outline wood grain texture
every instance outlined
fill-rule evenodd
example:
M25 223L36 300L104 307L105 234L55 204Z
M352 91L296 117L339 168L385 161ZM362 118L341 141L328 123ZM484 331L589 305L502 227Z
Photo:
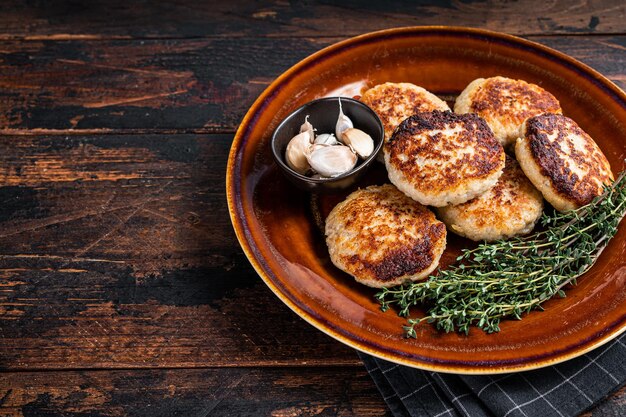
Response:
M267 288L249 265L237 242L229 220L224 181L225 167L232 135L102 136L38 137L0 137L0 145L0 225L0 369L238 366L250 366L360 363L354 352L308 325L288 310Z
M424 1L416 2L396 0L386 2L347 0L339 2L315 1L266 1L253 2L242 0L223 2L201 2L190 0L173 0L154 2L131 2L119 0L80 2L52 1L39 1L27 2L12 0L3 3L3 12L0 16L0 37L7 39L70 39L194 37L273 36L349 36L393 27L423 25L461 25L483 28L517 34L571 34L626 33L626 5L620 0L598 1L537 0L521 1L491 0L487 1L461 0Z
M129 133L233 132L249 107L274 78L306 56L343 38L220 38L216 39L127 41L83 41L0 42L0 133L10 134ZM569 54L596 69L620 86L626 88L623 69L626 65L626 36L571 37L535 37L531 39Z
M324 367L303 369L283 368L253 368L185 370L51 372L31 372L0 374L0 415L8 417L27 417L44 416L49 417L142 416L161 417L177 416L194 417L271 416L280 417L313 416L379 417L388 416L384 403L364 368L343 368Z
M250 367L255 394L242 399L239 391L221 402L214 415L256 415L257 398L263 398L264 415L299 415L334 415L336 398L345 395L351 406L338 415L384 415L385 409L370 380L361 378L364 372L354 352L320 333L288 311L260 281L238 248L228 224L222 178L231 135L110 135L57 137L1 137L2 182L12 184L0 189L5 204L0 209L0 368L1 415L144 415L159 405L169 412L179 409L188 416L205 409L210 393L223 392L242 365ZM228 371L216 369L180 370L182 376L161 376L171 371L27 372L33 369L227 367L228 367ZM271 365L297 366L298 370L287 371L295 385L289 390L304 389L312 399L276 386ZM625 393L621 391L591 415L620 415ZM343 394L341 375L351 381L355 373L369 406L356 405L361 391ZM341 365L339 376L318 376L311 367L331 364ZM166 397L165 389L175 392Z
M626 415L626 385L611 395L605 400L580 416L581 417L621 417Z
M125 370L0 373L0 414L4 417L96 417L141 416L162 417L178 415L187 417L258 416L288 417L305 416L353 416L357 417L392 416L363 366L304 368L243 368L144 370ZM626 414L625 387L599 405L584 414L580 417L621 417Z
M151 2L7 0L0 14L0 291L0 416L299 416L389 416L385 404L354 352L308 325L277 300L252 269L236 241L228 216L224 186L226 160L234 130L253 101L275 77L303 58L328 45L354 35L392 27L416 25L464 25L522 35L578 58L626 89L626 5L622 0L556 1L454 0L410 2L243 1L213 2L185 0ZM584 416L626 416L625 387Z

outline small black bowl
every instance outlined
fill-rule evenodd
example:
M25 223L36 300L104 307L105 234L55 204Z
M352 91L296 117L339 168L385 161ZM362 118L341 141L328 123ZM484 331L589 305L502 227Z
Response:
M356 182L369 168L382 148L384 136L384 129L381 121L374 111L362 102L351 98L341 97L341 103L344 114L351 119L355 127L365 132L371 136L374 142L374 152L365 160L359 159L355 168L337 177L316 179L297 173L288 166L285 159L285 154L288 143L297 134L307 115L309 116L308 120L316 130L316 134L329 133L334 133L339 113L339 97L329 97L315 100L307 103L293 112L283 120L275 130L271 140L271 147L273 156L277 164L286 177L295 185L305 190L313 192L331 192L346 188Z

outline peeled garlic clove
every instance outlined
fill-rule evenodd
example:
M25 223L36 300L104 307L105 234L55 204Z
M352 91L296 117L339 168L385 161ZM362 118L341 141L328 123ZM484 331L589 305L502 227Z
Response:
M365 159L371 155L374 150L374 141L368 134L363 131L359 129L353 128L348 128L343 133L343 142L351 148L357 155L363 159Z
M340 175L353 169L357 162L357 156L346 146L320 146L313 150L308 157L308 161L312 169L324 177L335 177Z
M309 115L306 115L305 120L305 122L301 125L300 129L300 133L307 132L309 133L309 139L312 143L314 136L314 130L315 130L312 125L308 120Z
M317 135L314 141L314 144L332 145L336 145L339 143L333 133L329 134L323 134Z
M287 146L285 157L288 166L295 171L301 174L305 174L310 169L310 165L307 159L307 155L309 152L309 148L311 145L309 131L304 131L293 137Z
M342 135L345 130L354 127L352 121L342 112L341 98L339 98L339 116L336 124L335 131L336 136L339 140L343 142L343 137Z

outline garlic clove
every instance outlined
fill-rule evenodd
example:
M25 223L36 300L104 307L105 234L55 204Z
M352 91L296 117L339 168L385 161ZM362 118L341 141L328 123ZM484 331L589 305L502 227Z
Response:
M341 98L339 98L339 114L335 129L335 134L338 139L343 142L343 138L342 134L346 129L353 128L353 122L342 112Z
M310 122L308 122L309 115L306 115L305 120L305 122L301 125L300 129L300 133L305 132L305 131L309 133L309 139L311 143L315 137L314 133L315 129L314 128Z
M363 159L367 158L371 155L374 150L374 142L372 138L368 134L363 131L359 129L353 128L348 128L343 133L343 142L350 147L357 155Z
M357 162L357 156L346 146L340 145L338 146L317 146L308 156L308 161L312 169L324 177L336 177L353 169Z
M307 157L314 151L318 149L330 146L332 145L322 144L312 144L308 149L307 153Z
M314 144L335 145L339 144L335 135L331 133L332 134L323 134L317 135L314 141Z
M308 131L304 131L293 137L287 146L285 157L288 166L299 174L304 174L311 168L307 159L307 155L311 146L310 139L310 135Z

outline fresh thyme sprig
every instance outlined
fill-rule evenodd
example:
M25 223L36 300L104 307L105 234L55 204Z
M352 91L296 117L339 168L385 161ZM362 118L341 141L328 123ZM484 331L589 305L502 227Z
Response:
M555 295L565 297L564 286L577 284L575 279L590 269L615 233L620 222L626 213L626 171L621 173L611 186L605 187L604 193L589 204L573 211L542 216L541 222L545 230L523 237L482 244L471 250L464 250L462 255L457 258L457 263L422 282L407 284L391 288L384 288L375 296L381 305L381 310L385 311L393 305L398 308L399 316L408 317L410 308L417 305L430 306L426 316L419 318L410 318L404 329L407 337L416 337L415 326L423 322L433 323L438 329L448 332L456 330L467 334L473 324L488 333L498 332L501 319L508 317L521 319L522 315L534 309L542 309L541 304Z

